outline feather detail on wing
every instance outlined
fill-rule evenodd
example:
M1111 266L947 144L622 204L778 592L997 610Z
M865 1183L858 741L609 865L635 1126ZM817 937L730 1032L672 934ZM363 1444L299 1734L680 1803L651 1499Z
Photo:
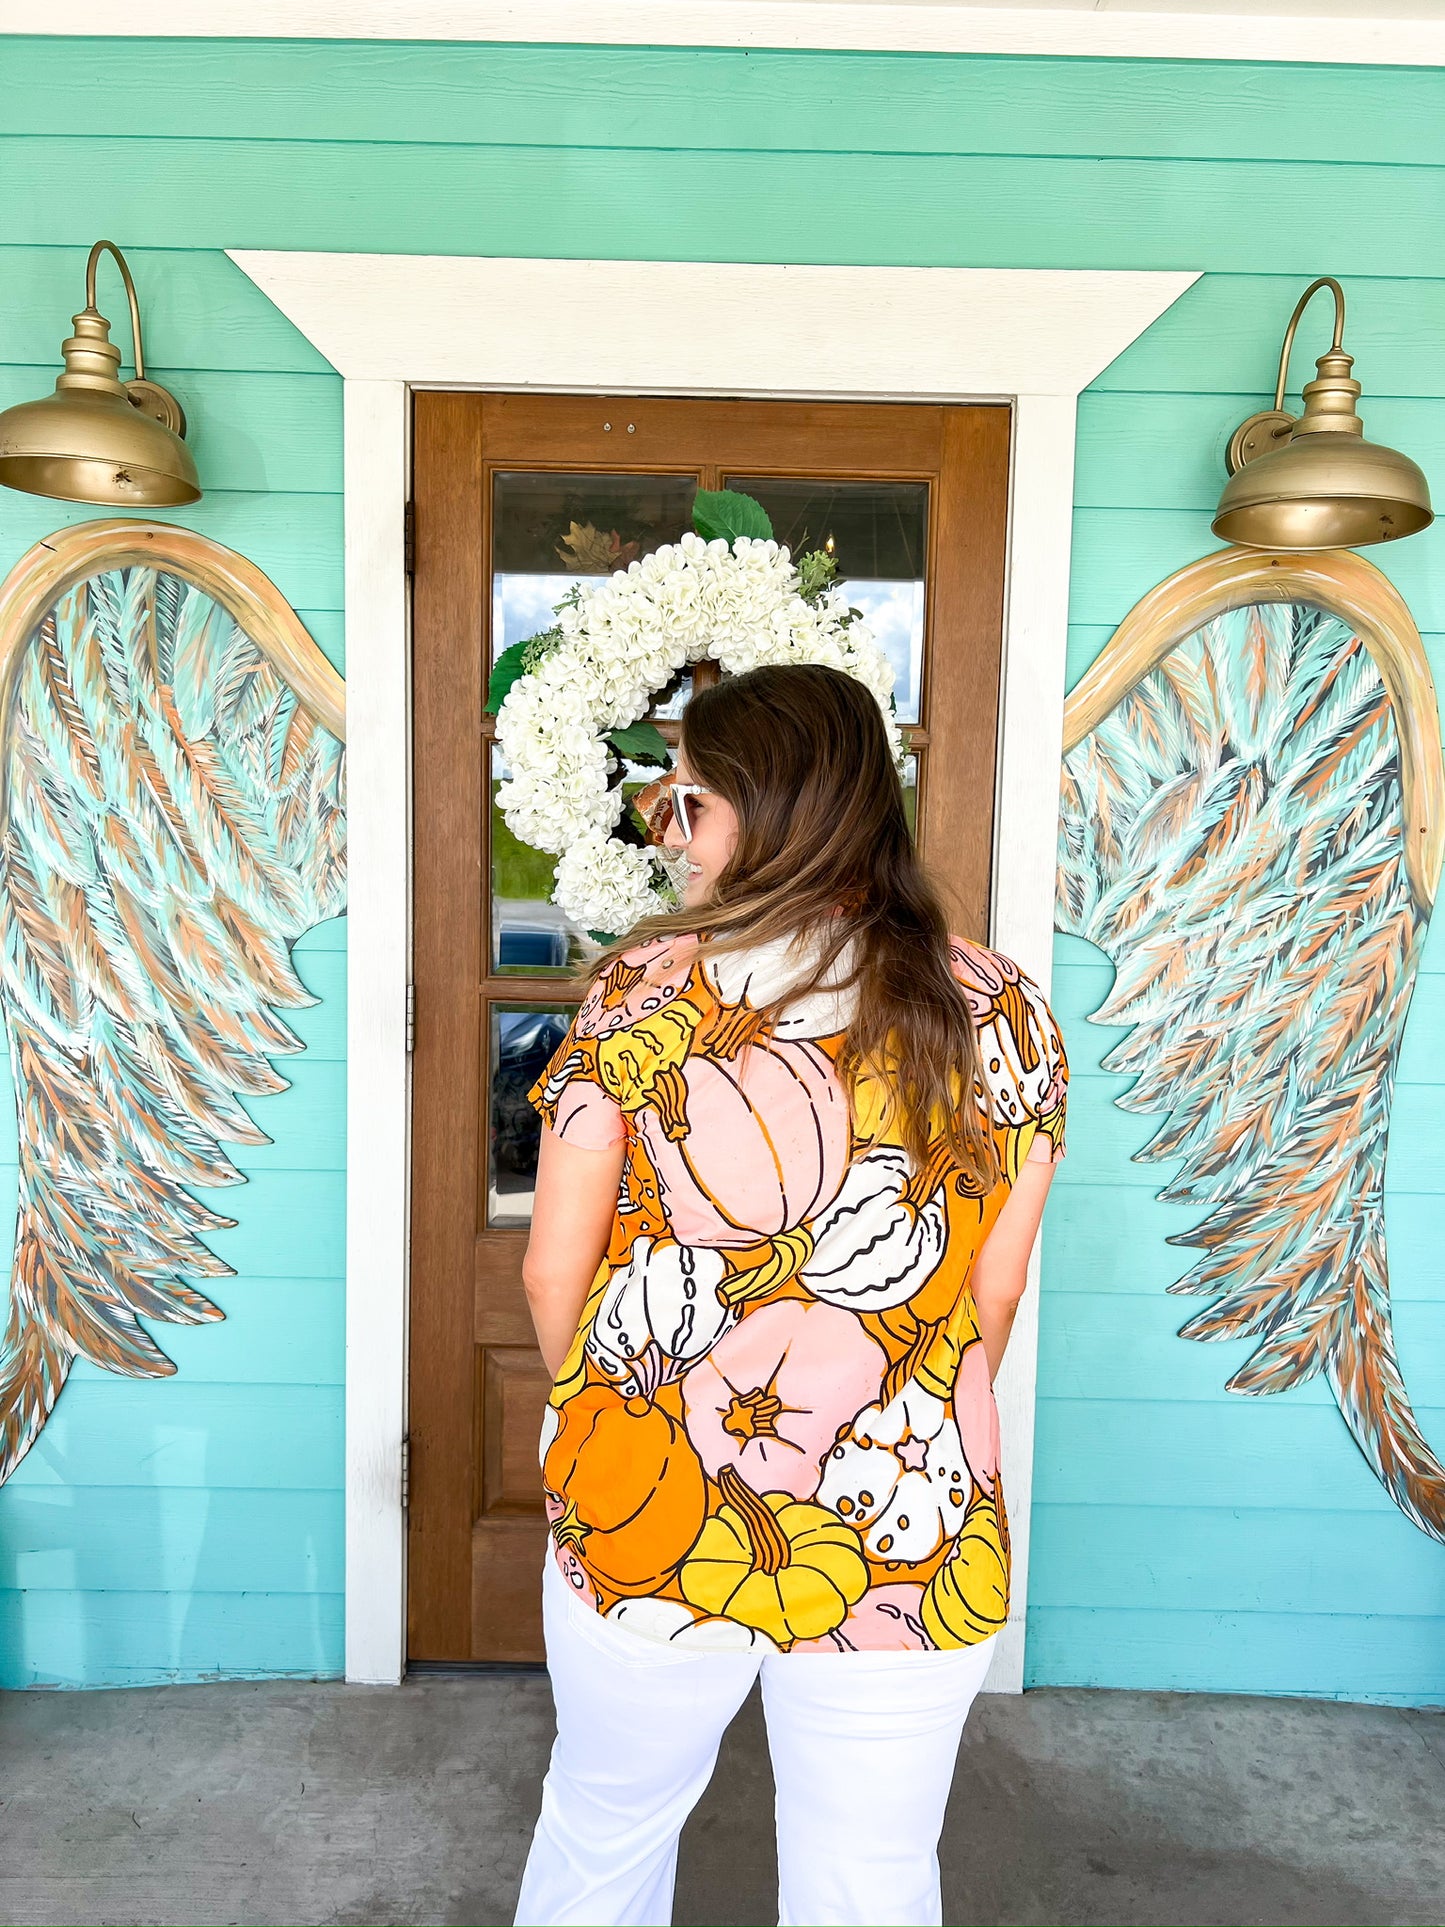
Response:
M1094 942L1117 966L1113 990L1091 1021L1131 1027L1102 1063L1137 1080L1117 1102L1123 1110L1168 1116L1137 1159L1180 1161L1159 1197L1204 1209L1201 1221L1168 1241L1205 1252L1169 1289L1214 1301L1181 1328L1188 1339L1258 1341L1228 1389L1254 1395L1277 1392L1323 1372L1363 1453L1396 1502L1422 1529L1445 1538L1445 1472L1420 1433L1401 1379L1391 1332L1383 1219L1384 1164L1395 1066L1430 907L1412 874L1407 803L1438 810L1440 783L1434 696L1419 639L1393 590L1359 558L1345 558L1355 588L1366 571L1377 610L1387 603L1397 654L1385 661L1370 626L1299 603L1260 602L1219 612L1131 674L1102 660L1071 699L1063 782L1056 927ZM1138 630L1123 645L1138 668Z
M141 1320L194 1324L224 1315L189 1281L230 1275L203 1238L234 1221L201 1205L189 1191L244 1181L220 1145L269 1141L240 1101L288 1088L269 1060L302 1048L280 1013L314 1002L291 966L291 944L345 904L340 682L274 589L245 561L187 532L158 525L110 524L70 529L24 559L0 593L0 643L5 675L0 713L0 975L19 1118L19 1208L7 1320L0 1344L0 1481L33 1443L77 1355L118 1374L157 1377L174 1369Z

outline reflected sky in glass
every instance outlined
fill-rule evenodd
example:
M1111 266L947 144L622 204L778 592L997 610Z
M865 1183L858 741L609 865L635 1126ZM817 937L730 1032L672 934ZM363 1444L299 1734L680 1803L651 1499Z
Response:
M875 581L848 579L839 585L844 602L861 610L873 633L895 667L895 701L900 722L918 721L923 650L924 584L920 581ZM492 662L506 649L553 626L556 604L575 584L599 581L598 577L547 574L498 574L493 577ZM681 703L671 704L659 714L680 714Z

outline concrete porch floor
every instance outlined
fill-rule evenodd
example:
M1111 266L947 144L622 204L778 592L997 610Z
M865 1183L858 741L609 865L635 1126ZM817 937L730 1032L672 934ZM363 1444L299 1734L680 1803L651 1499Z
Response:
M395 1690L316 1684L227 1684L114 1692L8 1694L0 1708L0 1920L23 1927L63 1923L367 1923L509 1923L551 1734L550 1695L543 1675L416 1679ZM1445 1921L1445 1714L1320 1702L1045 1689L1017 1698L984 1696L965 1735L943 1847L945 1918L952 1923L1438 1923ZM684 1839L676 1919L682 1924L775 1922L770 1773L756 1695L729 1733L716 1776Z

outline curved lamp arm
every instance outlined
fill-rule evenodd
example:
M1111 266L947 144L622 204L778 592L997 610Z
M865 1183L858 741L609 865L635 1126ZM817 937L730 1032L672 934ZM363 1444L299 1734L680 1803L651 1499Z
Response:
M1335 278L1326 276L1315 280L1302 294L1294 309L1283 339L1274 404L1275 411L1282 412L1286 387L1288 367L1298 325L1308 303L1319 290L1327 287L1334 293L1335 315L1331 352L1339 352L1342 346L1345 315L1345 299L1341 285Z
M132 322L135 375L138 381L146 380L141 324L136 291L125 259L116 245L104 239L96 242L90 251L86 272L86 301L88 311L96 312L96 288L98 261L102 252L109 252L118 266L125 288Z

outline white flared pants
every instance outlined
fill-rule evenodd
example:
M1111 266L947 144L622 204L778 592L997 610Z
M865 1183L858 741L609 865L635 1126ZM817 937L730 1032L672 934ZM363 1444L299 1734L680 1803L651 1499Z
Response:
M942 1920L937 1846L963 1725L990 1663L994 1640L957 1651L782 1655L673 1648L609 1622L572 1594L549 1557L543 1583L545 1641L558 1728L515 1917L519 1927L664 1927L670 1922L679 1831L711 1778L721 1738L760 1673L776 1788L780 1927L933 1927Z

